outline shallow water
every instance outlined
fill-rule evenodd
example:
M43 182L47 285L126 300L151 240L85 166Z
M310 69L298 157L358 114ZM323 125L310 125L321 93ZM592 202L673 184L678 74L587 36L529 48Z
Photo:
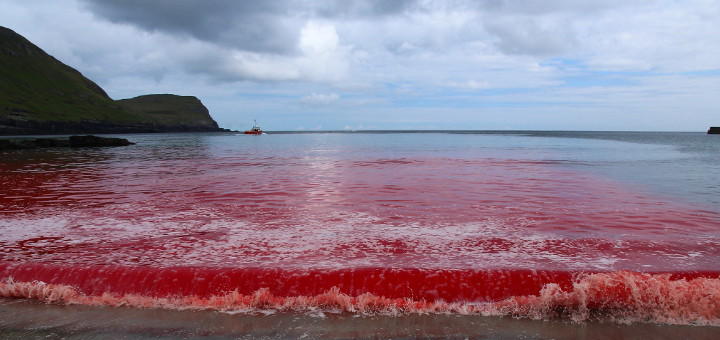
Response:
M521 132L510 134L464 133L278 134L255 136L224 134L167 134L126 136L138 145L103 149L53 149L3 153L0 165L0 296L82 305L204 309L252 313L264 309L299 315L312 311L342 311L357 315L402 315L399 320L412 320L412 313L449 313L453 315L507 315L537 319L720 325L720 159L720 137L691 133Z

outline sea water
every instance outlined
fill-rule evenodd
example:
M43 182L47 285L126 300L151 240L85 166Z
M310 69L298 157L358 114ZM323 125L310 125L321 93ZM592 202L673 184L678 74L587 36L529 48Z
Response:
M466 336L559 338L596 337L623 333L713 337L720 334L720 143L719 137L697 133L563 132L404 132L374 133L280 133L255 136L228 134L155 134L123 136L138 144L119 148L38 149L0 152L0 298L0 326L10 337L120 334L137 338L170 336L369 337Z

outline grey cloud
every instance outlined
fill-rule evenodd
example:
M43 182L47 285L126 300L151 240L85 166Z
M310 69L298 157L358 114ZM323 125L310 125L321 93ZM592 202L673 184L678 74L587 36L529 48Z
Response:
M221 44L242 50L270 53L290 53L295 45L299 23L294 23L288 5L288 1L235 1L213 0L198 1L190 0L84 0L88 9L96 15L115 23L127 23L145 30L187 35L200 40Z
M127 23L147 31L159 31L171 34L183 34L200 40L219 44L235 49L263 53L292 54L295 50L299 32L306 19L315 17L329 19L355 17L370 17L390 15L400 13L413 7L417 0L322 1L280 0L269 1L187 0L82 0L90 11L100 17L115 23Z
M487 19L484 26L487 31L496 38L495 45L499 50L506 54L511 54L545 56L560 54L570 50L577 45L577 39L573 30L567 23L563 23L561 19L549 20L543 21L525 16L520 17L497 19Z
M609 12L639 5L623 0L587 1L565 0L526 0L522 1L504 0L487 0L485 1L463 1L455 3L454 7L476 12L483 28L491 37L490 41L502 52L509 55L528 55L541 57L564 54L577 48L581 44L580 33L577 26L586 26L597 18Z
M452 0L444 1L394 0L314 1L292 0L258 1L197 0L82 0L93 14L112 22L129 24L144 30L158 31L172 35L183 35L222 46L228 49L260 53L291 55L298 53L297 47L300 31L308 19L319 18L332 21L360 19L368 23L403 14L412 14L448 11L474 13L478 16L480 25L490 35L498 49L507 54L548 55L570 49L574 43L574 34L569 27L561 27L552 23L540 25L538 18L550 16L557 12L573 12L586 13L614 7L618 0L610 0L603 2L587 2L567 0L536 0L520 1L498 0L474 1ZM451 43L478 40L477 30L463 30L443 33L458 35L443 37L435 32L424 41L410 41L417 47L425 49L445 49L444 42ZM395 54L404 41L387 41L380 43ZM363 46L365 40L383 38L362 36L351 44Z
M588 1L562 0L445 0L276 0L272 1L190 0L80 0L96 17L115 23L120 23L144 30L162 32L168 40L181 42L165 46L158 44L157 49L175 48L161 54L173 59L187 71L194 74L205 74L217 81L252 80L315 80L328 77L319 75L332 73L329 61L343 61L351 72L361 69L367 60L380 65L390 63L389 58L412 58L416 56L441 59L452 51L465 51L463 55L478 54L532 57L573 56L578 53L593 54L592 46L598 44L597 39L607 36L606 41L615 41L599 18L622 18L646 5L622 0ZM319 25L332 26L338 46L334 59L321 55L309 58L299 46L302 32L310 20ZM194 48L178 48L177 44L189 44ZM193 41L176 38L184 36L194 37ZM320 41L328 36L315 36Z
M621 7L624 5L631 5L631 2L623 0L587 1L567 0L525 0L521 1L511 0L486 0L484 1L474 1L466 2L466 4L472 4L472 7L487 11L517 14L543 14L563 12L585 13L590 14L605 10Z
M529 55L541 57L564 54L572 51L579 47L582 43L580 27L587 27L607 13L644 5L632 2L617 0L595 1L556 0L530 0L522 1L500 0L477 2L477 8L483 19L483 28L497 40L493 44L502 52L506 54Z
M401 14L401 13L418 8L418 0L366 0L364 1L320 1L313 3L316 7L315 11L322 16L331 18L344 17L372 17Z

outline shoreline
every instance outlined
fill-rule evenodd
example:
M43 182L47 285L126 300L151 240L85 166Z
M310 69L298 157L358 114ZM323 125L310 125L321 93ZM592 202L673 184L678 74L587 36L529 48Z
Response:
M646 323L622 324L602 322L587 322L583 323L556 321L519 319L511 317L442 315L358 316L341 313L280 313L234 314L209 311L175 310L144 308L44 304L29 300L0 298L0 314L3 320L0 324L0 337L7 339L57 339L64 338L103 339L111 336L127 339L170 338L202 338L210 336L215 339L260 338L278 339L293 338L450 338L482 338L505 339L525 338L538 339L581 339L636 338L669 339L683 338L703 340L717 339L720 328L708 326L683 326Z

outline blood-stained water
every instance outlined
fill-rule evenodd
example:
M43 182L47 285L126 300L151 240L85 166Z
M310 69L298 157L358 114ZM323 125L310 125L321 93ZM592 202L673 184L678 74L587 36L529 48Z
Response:
M618 141L609 137L399 133L395 134L292 134L253 136L217 135L129 135L138 145L105 149L53 149L1 153L0 170L0 296L34 298L48 302L145 307L213 309L231 311L285 310L298 311L313 309L359 313L447 313L524 316L534 318L605 319L683 324L720 325L720 207L706 197L720 191L711 178L720 173L718 164L704 161L702 154L681 146L648 141ZM695 173L673 172L677 164L696 163ZM706 136L689 135L692 144ZM669 186L667 182L696 184Z

